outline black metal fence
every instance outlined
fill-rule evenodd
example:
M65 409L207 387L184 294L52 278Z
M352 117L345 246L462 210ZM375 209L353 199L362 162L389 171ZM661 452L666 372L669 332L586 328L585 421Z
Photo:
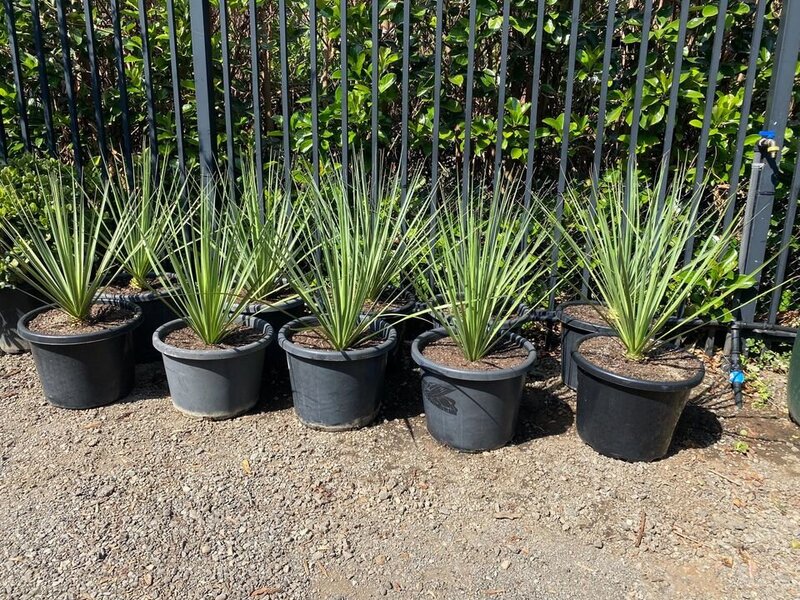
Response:
M291 159L307 155L318 177L321 162L334 152L346 170L353 149L364 150L375 161L386 151L398 161L405 188L412 162L424 161L435 183L445 166L459 171L465 189L477 160L495 171L515 162L525 169L525 202L540 183L554 183L556 211L560 219L568 178L595 180L604 165L637 153L655 165L664 160L678 161L681 151L697 155L694 178L701 182L712 168L717 179L713 193L745 202L751 218L740 243L739 271L755 273L778 238L783 249L771 272L758 273L776 286L763 307L754 302L743 307L741 321L778 323L784 282L792 268L791 250L800 182L800 152L782 146L800 133L793 107L800 42L800 2L708 2L639 0L624 6L575 0L436 0L385 2L266 0L162 0L112 0L94 6L91 0L30 0L30 10L19 0L4 0L9 81L0 88L14 98L13 112L0 112L0 159L21 151L58 154L80 167L88 160L120 152L129 164L138 143L174 155L182 170L195 159L205 171L222 167L234 174L241 140L253 141L259 168L271 148L283 155L289 180ZM758 82L769 78L769 93L759 94ZM750 183L745 200L741 191L749 168ZM695 107L696 119L686 118L685 107ZM736 120L724 115L734 101ZM592 96L590 112L578 105ZM249 95L242 91L249 67ZM555 278L558 257L556 248L552 257ZM279 91L264 90L277 80ZM339 120L333 133L331 114ZM726 216L733 219L735 201Z

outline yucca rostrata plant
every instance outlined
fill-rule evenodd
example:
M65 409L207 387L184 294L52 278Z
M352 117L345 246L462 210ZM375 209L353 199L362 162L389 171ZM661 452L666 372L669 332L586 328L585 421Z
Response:
M109 186L84 188L76 176L51 170L48 177L40 177L43 195L47 200L40 209L19 202L16 221L2 220L2 245L20 259L16 263L19 277L28 284L41 299L51 305L33 311L20 320L19 333L30 345L46 397L54 405L67 408L91 408L112 402L126 395L133 385L134 365L129 334L141 320L141 310L130 302L98 300L98 291L119 269L114 263L117 250L128 232L125 227L119 227L106 234L106 221L109 211Z
M412 357L422 369L422 390L428 429L437 440L456 449L468 451L489 450L506 444L514 435L526 375L536 357L532 343L510 330L510 321L518 316L519 304L528 297L542 292L541 285L549 267L541 252L550 236L540 222L544 218L538 199L534 198L529 208L523 204L520 182L512 178L510 182L484 187L484 182L473 184L466 197L457 193L447 200L436 220L437 239L430 267L417 277L423 297L431 303L431 310L441 327L417 337L412 347Z
M224 179L204 178L192 186L188 205L177 210L167 233L166 261L155 267L160 277L174 276L174 284L168 288L169 300L179 318L163 325L153 334L153 345L162 353L173 403L176 408L193 416L215 419L229 418L247 411L258 401L266 349L274 337L274 330L267 322L244 313L250 302L262 292L262 287L242 288L257 266L249 254L240 252L238 232L242 226L243 213L235 207L234 182ZM260 243L259 234L254 232L254 243Z
M733 240L738 222L723 226L724 210L705 206L703 185L688 186L685 167L676 171L661 202L658 194L670 173L663 166L654 185L642 185L635 164L630 163L626 175L619 171L610 172L598 189L596 208L574 191L568 196L576 227L560 230L575 255L585 257L583 263L589 278L589 286L605 306L603 314L614 334L598 333L579 338L572 355L577 367L577 430L582 439L600 453L628 460L654 460L666 454L679 418L692 389L704 379L703 363L692 355L668 345L685 324L703 313L708 307L733 294L740 283L719 290L717 296L688 310L683 310L693 290L706 277Z
M311 185L299 196L298 210L305 212L300 224L297 251L287 255L288 274L294 290L302 297L316 321L318 330L334 350L345 350L376 334L370 330L410 290L406 278L425 259L428 248L429 201L430 193L423 188L420 172L411 173L406 195L402 198L400 173L396 171L369 171L362 158L356 158L347 184L338 168L324 173L319 186ZM377 177L377 196L372 196L372 177Z
M304 300L312 316L287 323L278 339L288 356L295 407L300 420L309 426L330 429L354 428L370 423L377 413L389 353L397 343L397 332L383 317L392 313L394 304L405 295L404 277L416 269L427 253L428 193L422 188L419 174L412 175L405 198L400 190L400 174L394 171L380 173L376 165L370 172L361 158L356 158L347 183L339 170L328 171L322 178L319 186L312 185L301 192L297 208L306 212L300 232L298 252L288 257L288 274L293 288ZM372 194L374 180L378 194Z

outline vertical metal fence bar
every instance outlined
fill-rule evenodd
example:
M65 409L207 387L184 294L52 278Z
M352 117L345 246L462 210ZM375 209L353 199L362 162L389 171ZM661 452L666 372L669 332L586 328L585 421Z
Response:
M378 153L379 141L378 137L379 97L379 35L378 31L379 21L379 0L372 0L371 29L371 41L372 45L371 52L372 71L371 94L371 164L372 168L371 189L371 201L373 207L377 206L378 198L378 179L377 175L378 163Z
M756 72L758 68L758 58L763 28L764 17L767 0L757 0L757 5L750 48L750 54L744 88L744 95L737 134L734 156L730 176L730 183L728 193L728 205L724 218L723 225L726 229L733 220L736 208L736 196L738 191L740 175L744 153L744 145L747 134Z
M400 192L402 201L405 202L408 186L408 83L411 55L411 0L403 0L403 80L401 86L401 101L400 138Z
M7 141L5 127L2 117L0 114L0 163L6 164L8 158L7 154Z
M80 141L76 101L73 77L72 72L72 64L70 52L69 37L67 27L66 14L64 8L64 0L56 0L57 16L60 35L62 54L62 61L70 121L71 137L74 153L75 164L79 173L82 173L83 167L83 162Z
M673 59L672 81L671 83L666 128L662 153L662 163L665 170L669 164L671 155L679 93L683 54L685 43L688 20L689 0L681 0L678 35ZM657 210L661 212L666 195L668 178L665 176L660 179L657 201Z
M148 26L148 19L146 9L145 0L139 0L139 22L142 47L143 71L146 95L146 104L148 128L148 136L151 154L151 159L156 166L158 163L158 152L157 129L156 111L152 77L151 55L150 48Z
M172 82L173 102L175 117L175 126L177 153L180 172L184 178L187 176L184 146L183 117L180 81L180 77L178 69L178 59L177 38L174 5L174 0L167 0L170 58L170 65Z
M318 93L317 56L317 46L318 42L317 33L317 23L316 0L309 0L309 12L310 72L310 82L312 122L312 163L313 175L315 183L319 184L320 173L319 150L319 128Z
M288 61L286 4L285 0L279 0L279 28L280 50L281 74L282 82L281 89L283 136L283 155L284 181L285 189L287 193L291 190L291 160L290 137L290 121L291 115L289 101L290 85Z
M715 27L715 32L712 47L712 54L710 67L708 75L708 84L705 101L705 105L698 152L695 180L693 189L695 193L704 185L705 167L713 108L715 103L716 89L723 41L725 34L725 19L727 14L728 0L719 0L718 11ZM693 255L695 238L691 236L687 241L684 253L684 263L688 262Z
M540 84L543 25L546 0L538 0L534 55L534 61L531 86L531 101L527 161L524 197L524 205L530 208L531 201L536 139L536 125L538 117L538 107Z
M476 0L470 0L467 71L465 109L464 142L463 160L462 169L462 202L466 203L468 199L470 180L471 138L471 127L473 107L474 65L474 61L476 30L476 23L477 9Z
M606 24L606 31L604 41L604 52L602 69L597 122L597 130L594 150L592 171L591 175L590 205L593 211L597 201L597 192L604 139L605 121L611 57L613 50L613 37L615 29L616 5L616 0L610 0L609 3ZM585 266L582 273L582 281L581 294L584 298L588 292L588 270Z
M118 86L120 98L120 115L122 130L122 148L125 165L129 182L132 182L132 147L129 114L129 107L126 75L123 51L123 43L121 31L119 0L111 0L111 10Z
M409 108L409 81L410 59L410 33L411 29L410 10L411 0L403 0L403 45L402 50L403 54L402 71L401 98L401 161L400 165L401 185L401 201L404 202L407 194L408 174L408 155L409 151L408 140L409 134L408 130Z
M197 123L201 169L206 177L213 176L216 169L216 127L211 43L211 20L208 0L189 0L195 87L195 92L197 107Z
M27 106L22 80L19 52L16 28L16 20L11 0L3 0L4 4L6 23L10 44L11 58L14 81L16 89L16 100L21 136L26 150L30 152L32 148L29 129Z
M653 0L645 0L644 12L643 14L641 38L635 87L628 155L628 161L631 161L636 155L640 117L643 95L644 81L647 64L647 58L649 43L649 35L651 27L652 17Z
M50 92L42 38L41 20L39 10L38 0L31 0L31 8L33 31L34 44L37 60L40 94L42 102L47 144L50 154L56 156L55 134L54 131L52 114L53 108Z
M496 189L499 182L502 154L504 120L505 108L507 59L509 38L510 0L504 0L501 30L501 47L500 72L498 95L497 135L495 149L494 174L494 189Z
M775 279L777 285L772 294L769 313L769 322L773 324L776 322L781 299L790 249L789 245L791 241L794 228L797 209L798 194L800 190L800 141L797 146L797 155L790 190L788 196L787 212L785 220Z
M226 138L226 148L227 160L226 169L229 182L229 188L232 194L236 195L236 165L234 131L232 109L232 91L230 63L229 18L229 10L227 0L220 0L219 12L221 45L224 115Z
M101 87L96 56L96 40L93 15L93 8L91 0L83 0L84 15L87 40L87 48L89 60L91 80L91 89L97 130L99 151L104 164L103 173L108 165L108 151L102 105L102 100Z
M349 179L348 150L349 141L348 130L348 78L347 33L347 0L341 0L340 5L340 63L341 117L341 143L342 177L346 187Z
M432 189L436 190L438 185L439 171L440 114L441 106L442 60L443 16L443 0L436 0L436 20L434 54L434 109L432 130L431 175ZM431 208L432 211L436 209L436 202L438 194L433 197Z
M263 128L261 108L259 34L257 6L256 0L249 0L249 19L251 66L251 81L253 105L255 160L257 191L259 198L263 198L264 191L263 142Z
M787 2L783 7L781 15L778 38L774 51L775 55L767 105L765 128L774 132L774 143L781 148L783 143L793 89L800 42L800 2ZM740 261L740 271L745 274L753 274L758 282L762 277L761 269L765 258L776 185L778 184L779 159L772 157L767 153L753 197L752 218L744 224L746 230L743 237ZM754 322L756 307L757 287L743 291L743 299L746 303L740 309L741 320L745 322Z
M566 185L566 172L568 160L570 126L574 84L574 80L580 7L580 0L573 0L571 19L571 27L568 57L568 68L566 84L565 104L559 167L559 174L557 186L556 219L560 225L563 216L564 200L564 193ZM559 244L560 237L558 227L554 233L553 244L551 250L551 265L549 306L550 310L554 310L558 268Z

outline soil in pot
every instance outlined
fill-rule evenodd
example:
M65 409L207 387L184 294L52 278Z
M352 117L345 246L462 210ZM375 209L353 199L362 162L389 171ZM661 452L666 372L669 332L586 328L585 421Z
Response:
M558 312L561 324L561 362L562 382L572 390L578 389L577 368L573 362L572 355L577 343L583 336L593 333L613 333L603 318L603 313L606 309L601 304L584 301L577 301L563 304L558 308Z
M119 278L103 289L99 297L105 299L119 299L129 301L137 305L142 309L143 315L141 326L136 329L133 335L135 359L137 364L141 364L159 361L161 357L160 353L155 350L152 343L153 332L165 323L176 318L174 311L165 301L167 296L167 289L160 278L153 276L148 279L148 285L153 289L142 289L130 284L130 277Z
M374 336L365 338L354 347L341 351L332 349L331 345L315 328L317 321L312 317L305 317L288 323L279 334L279 343L286 352L289 367L293 399L296 413L301 422L310 427L328 431L353 429L365 426L373 421L379 410L388 355L397 342L397 332L384 321L374 322L371 329Z
M601 454L630 461L651 461L662 457L667 453L675 428L692 389L702 381L704 370L702 362L687 352L672 347L661 347L642 360L633 360L626 357L623 345L616 337L603 334L592 334L582 339L573 354L577 366L579 383L577 398L576 423L580 437Z
M153 344L162 354L173 404L178 410L192 416L217 420L231 418L244 413L251 409L258 401L261 389L265 350L274 338L274 330L266 321L250 316L241 316L237 325L218 344L208 345L182 320L174 320L160 327L153 335Z
M54 306L41 307L23 316L19 322L20 335L29 342L46 398L53 405L64 408L77 409L93 408L113 402L127 395L134 385L134 369L132 333L141 322L142 314L139 306L123 301L100 300L92 306L89 320L78 322Z
M505 343L479 361L469 361L454 342L447 336L443 328L421 334L412 344L412 357L422 368L422 392L428 430L439 442L461 451L474 452L498 448L508 443L515 433L520 405L527 373L537 356L531 342L516 334L508 333Z
M0 354L18 354L30 350L27 342L19 336L17 326L19 319L27 313L43 305L43 303L36 298L31 291L23 287L0 287Z

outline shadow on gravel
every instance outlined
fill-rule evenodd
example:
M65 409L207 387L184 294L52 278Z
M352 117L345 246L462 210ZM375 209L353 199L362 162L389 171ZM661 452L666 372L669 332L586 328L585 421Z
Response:
M526 388L520 408L519 421L516 434L511 443L516 444L522 444L539 438L562 434L566 432L572 427L574 420L574 414L572 408L562 399L553 394L549 389L540 389Z
M376 424L386 420L407 419L421 415L424 411L421 393L421 385L420 374L416 365L411 358L410 344L408 340L387 366L383 403L380 414L376 420Z
M670 448L665 458L672 456L686 449L706 448L712 446L721 439L723 432L722 426L716 415L705 404L710 400L703 396L691 400L685 408L677 425Z
M264 371L262 378L262 387L258 404L247 414L258 414L269 413L293 408L290 380L288 370L282 369L269 368Z

